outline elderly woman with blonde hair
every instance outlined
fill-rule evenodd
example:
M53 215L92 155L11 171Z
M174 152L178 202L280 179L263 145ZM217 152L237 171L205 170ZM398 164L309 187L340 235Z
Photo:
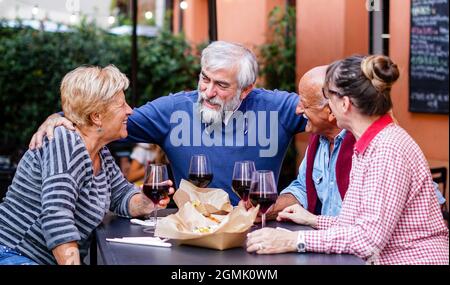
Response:
M55 131L53 140L45 140L42 148L27 151L21 159L14 178L4 200L0 205L0 264L80 264L87 252L91 234L102 221L106 212L110 210L122 216L133 217L148 215L157 207L165 207L169 201L168 197L156 205L125 179L106 146L109 143L127 136L127 118L133 111L126 102L124 92L128 88L129 80L113 64L104 68L98 67L80 67L68 73L64 78L61 85L61 96L62 106L65 116L74 123L75 129L70 130L59 126ZM167 185L172 185L172 181L167 181Z

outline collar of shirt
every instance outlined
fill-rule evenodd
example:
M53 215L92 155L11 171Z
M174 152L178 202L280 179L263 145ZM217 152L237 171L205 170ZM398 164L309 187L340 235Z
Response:
M226 127L228 123L233 114L238 110L242 103L242 100L240 100L239 104L233 111L229 111L225 112L225 115L223 121L223 122Z
M378 119L369 126L369 127L355 144L355 150L359 153L361 154L366 150L370 143L380 131L384 129L387 125L391 124L393 121L390 115L389 114L385 114Z
M334 139L334 144L336 145L340 143L344 138L346 134L347 130L343 129ZM323 143L329 143L328 139L326 137L322 136L320 136L320 142Z
M229 111L225 112L225 117L224 115L223 122L226 127L232 116L240 107L242 103L242 99L239 104L233 111ZM205 122L205 129L207 134L210 134L214 126L212 125L214 124L206 124Z

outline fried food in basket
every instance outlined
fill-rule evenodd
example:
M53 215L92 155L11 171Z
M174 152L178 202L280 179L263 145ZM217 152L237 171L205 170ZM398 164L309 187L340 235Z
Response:
M217 227L218 226L207 226L203 227L195 227L193 230L194 233L210 233L214 231Z
M217 223L221 223L221 221L213 216L211 215L206 217L211 220L212 220L212 221Z

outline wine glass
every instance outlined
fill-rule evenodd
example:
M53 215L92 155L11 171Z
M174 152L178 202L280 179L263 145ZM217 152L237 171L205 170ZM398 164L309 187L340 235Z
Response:
M163 164L156 164L148 163L146 168L144 181L143 186L143 193L153 202L155 207L153 212L154 216L153 218L154 222L154 229L156 229L157 223L157 217L158 205L161 200L167 198L169 193L169 186L166 181L168 180L168 175L167 166Z
M252 175L255 170L255 165L253 161L250 161L239 161L235 162L233 173L232 182L232 188L235 193L240 197L242 201L247 202L251 184Z
M273 172L268 170L260 170L254 172L252 176L252 181L249 196L249 198L253 206L260 205L259 211L261 214L262 228L266 227L265 226L265 214L276 201L278 196L277 191L277 187L275 181Z
M210 166L208 157L203 154L198 155L192 155L191 159L189 171L189 176L188 178L191 183L198 187L203 188L207 187L211 183L213 176Z

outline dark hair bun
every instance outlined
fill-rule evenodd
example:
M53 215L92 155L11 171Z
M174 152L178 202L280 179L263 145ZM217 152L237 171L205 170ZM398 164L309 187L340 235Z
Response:
M370 80L372 84L378 92L382 92L386 90L390 90L393 84L398 79L400 74L398 67L389 57L382 55L373 55L367 57L362 60L361 65L361 69L364 75Z

